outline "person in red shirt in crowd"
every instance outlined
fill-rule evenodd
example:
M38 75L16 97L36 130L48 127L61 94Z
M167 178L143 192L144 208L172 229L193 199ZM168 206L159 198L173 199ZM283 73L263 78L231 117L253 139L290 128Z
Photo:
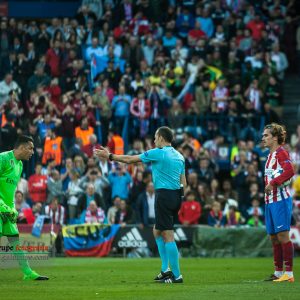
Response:
M178 214L180 223L184 225L194 225L198 224L199 218L200 218L202 209L200 204L197 200L196 202L196 197L195 192L191 191L186 194L186 201L182 202L181 207Z
M188 32L188 42L189 46L195 46L198 40L201 39L205 39L207 38L205 32L201 30L201 23L199 21L195 21L195 27Z
M265 28L265 25L263 21L261 19L259 14L257 12L255 15L255 18L250 21L247 25L247 28L251 30L252 34L252 38L257 41L258 41L261 39L262 35L262 30L266 29Z
M144 137L148 133L149 127L149 118L151 113L151 109L150 100L146 98L146 93L144 89L142 88L138 88L137 95L137 97L133 99L130 106L130 110L131 114L135 117L134 122L134 127L139 128L139 133L140 137Z
M92 134L89 138L89 144L82 146L81 150L83 151L86 156L90 158L91 157L93 156L93 150L97 148L100 148L101 145L97 143L97 136L94 134Z
M42 165L41 163L37 163L35 169L35 174L31 175L28 180L29 198L30 198L32 202L36 203L37 202L43 203L46 201L47 197L47 177L46 175L42 175Z
M62 91L59 85L58 78L53 78L51 81L50 86L45 88L45 92L46 91L49 93L50 97L50 101L58 108L60 108L60 99L62 92Z
M54 77L60 77L61 73L60 67L61 65L61 48L60 50L61 44L59 40L55 40L53 44L53 47L49 48L46 54L46 63L50 66L51 72L51 76Z
M78 111L77 112L75 117L78 124L79 124L83 117L87 117L88 121L88 125L92 127L95 127L96 125L96 120L95 115L93 109L89 108L87 104L85 103L81 103L80 110Z

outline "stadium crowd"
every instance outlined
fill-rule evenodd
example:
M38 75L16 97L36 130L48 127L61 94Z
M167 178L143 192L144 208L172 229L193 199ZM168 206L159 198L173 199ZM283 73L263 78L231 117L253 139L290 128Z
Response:
M263 226L263 173L265 158L269 152L260 145L261 131L264 125L282 119L283 85L286 71L296 72L297 54L300 50L300 30L299 19L295 12L296 1L260 1L232 0L202 1L150 0L96 1L84 0L75 18L56 18L49 20L22 20L2 17L0 27L0 61L1 151L12 150L17 134L24 133L33 137L35 144L35 155L29 163L24 163L23 177L19 184L15 199L20 223L32 223L38 214L48 214L56 224L105 222L146 226L154 223L154 190L149 166L141 164L130 166L100 161L93 156L93 149L103 145L116 154L138 154L152 148L155 130L162 125L169 125L177 135L173 145L185 156L188 185L177 222L185 225L204 224L217 227L242 225ZM289 146L296 166L300 163L300 124L291 137ZM300 176L292 183L295 197L294 221L300 225Z

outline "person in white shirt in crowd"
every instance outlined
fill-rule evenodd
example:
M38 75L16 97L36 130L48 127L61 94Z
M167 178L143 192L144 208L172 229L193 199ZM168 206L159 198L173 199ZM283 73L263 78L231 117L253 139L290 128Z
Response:
M286 56L284 52L280 51L280 47L278 43L272 45L271 59L275 64L276 65L277 77L281 80L283 80L285 75L285 70L288 68L289 64Z
M103 224L105 219L105 214L104 210L99 207L97 207L97 205L95 201L91 201L86 211L85 216L85 223L89 224L98 223Z
M261 101L263 94L261 90L259 89L258 84L258 80L256 79L255 78L245 92L244 95L251 103L253 109L257 112L261 112Z
M227 109L229 97L229 91L225 84L225 80L223 79L219 79L217 86L213 92L212 95L212 101L215 102L216 102L218 112L223 112Z
M9 99L9 95L10 91L14 91L18 94L22 93L21 92L21 89L17 83L13 80L13 76L11 73L7 73L4 78L5 79L0 82L0 106L1 106L6 103Z

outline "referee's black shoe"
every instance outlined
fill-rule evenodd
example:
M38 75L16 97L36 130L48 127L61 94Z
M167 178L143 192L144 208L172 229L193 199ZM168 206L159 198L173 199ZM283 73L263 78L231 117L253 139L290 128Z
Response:
M173 276L173 275L170 269L169 269L165 272L161 271L154 279L155 281L159 281L170 277Z
M183 278L181 274L178 278L174 278L176 277L172 274L173 275L169 277L161 280L158 282L163 283L170 284L183 283Z

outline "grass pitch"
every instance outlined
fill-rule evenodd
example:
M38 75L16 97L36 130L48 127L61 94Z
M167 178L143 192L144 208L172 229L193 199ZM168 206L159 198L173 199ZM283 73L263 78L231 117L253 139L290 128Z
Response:
M211 300L216 299L286 299L300 299L300 270L297 266L297 258L295 262L295 283L281 283L265 282L261 281L272 272L272 258L245 259L233 258L214 259L192 258L181 258L181 269L184 279L184 284L170 285L154 283L153 278L157 275L160 265L159 259L81 258L57 258L50 260L47 266L35 267L36 271L50 277L50 281L32 282L25 282L21 280L22 276L18 269L0 269L0 283L1 299L25 300L39 299L48 300L65 299L69 300L100 299L140 300L145 299L166 299L175 300L186 299L190 300L207 299Z

